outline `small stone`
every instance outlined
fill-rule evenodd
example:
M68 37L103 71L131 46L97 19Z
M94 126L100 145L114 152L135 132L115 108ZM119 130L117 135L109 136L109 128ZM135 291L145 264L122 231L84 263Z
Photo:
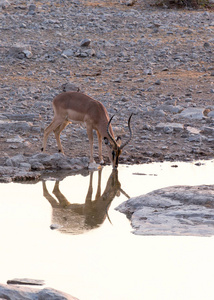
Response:
M28 15L35 15L36 13L36 5L32 4L29 5Z
M31 169L34 170L40 171L45 169L44 165L38 161L30 161L31 165Z
M160 123L156 125L156 130L160 130L158 131L162 130L166 133L172 133L174 131L179 132L183 130L184 129L184 125L179 123Z
M0 7L2 7L2 9L5 9L9 7L10 6L10 2L6 0L2 0L4 1L0 1Z
M128 98L124 97L122 97L121 100L123 102L128 102L130 100Z
M210 127L204 126L201 131L201 132L205 134L209 134L214 136L214 128L212 127Z
M20 28L27 28L27 25L24 23L23 22L20 26Z
M18 135L13 138L10 138L5 141L8 143L23 143L24 140Z
M91 41L91 40L87 38L85 39L80 42L80 46L82 47L86 47L90 45Z
M63 84L61 87L64 93L65 92L70 91L74 91L79 92L80 90L80 88L71 82L66 82L68 83Z
M173 128L169 126L165 126L163 129L164 133L169 134L173 132ZM162 148L163 150L163 147Z
M51 230L61 229L59 228L63 227L58 224L51 224L50 227Z
M205 42L203 46L206 48L210 47L210 44L207 42Z
M143 71L144 76L145 75L153 75L153 73L152 69L148 69L150 68L146 69Z
M63 56L70 57L74 55L74 51L71 49L66 49L68 50L64 50L61 55Z
M126 1L125 5L128 6L133 6L135 4L136 0L129 0L127 1Z
M185 29L184 31L183 29L183 33L188 34L193 34L193 31L189 29Z
M211 111L206 115L210 118L214 118L214 111Z
M201 135L192 135L188 137L188 141L191 142L201 142L202 138Z
M159 80L158 79L155 83L155 85L161 85L161 81Z

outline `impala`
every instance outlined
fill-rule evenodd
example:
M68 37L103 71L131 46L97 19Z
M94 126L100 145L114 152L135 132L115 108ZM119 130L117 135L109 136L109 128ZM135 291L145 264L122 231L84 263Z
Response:
M89 167L95 163L93 157L93 130L96 130L98 138L99 152L99 160L102 165L104 163L102 155L102 138L107 146L108 154L113 167L114 168L118 168L118 159L123 149L130 141L132 137L132 133L130 125L132 114L130 116L128 120L128 126L130 135L128 139L125 143L121 144L121 138L119 137L115 139L111 124L113 115L110 120L106 109L102 103L80 92L64 92L55 97L53 101L54 118L48 127L44 131L43 145L41 150L45 152L48 137L51 132L54 132L58 147L59 152L64 153L62 147L60 140L60 134L65 127L70 123L84 123L86 126L90 147L90 162Z

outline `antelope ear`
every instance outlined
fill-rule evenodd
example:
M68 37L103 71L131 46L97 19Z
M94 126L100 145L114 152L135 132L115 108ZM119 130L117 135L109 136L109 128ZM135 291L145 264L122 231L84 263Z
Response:
M104 137L104 142L106 145L110 145L109 141L107 137Z
M116 140L116 142L119 148L121 145L121 141L122 143L121 138L119 135Z

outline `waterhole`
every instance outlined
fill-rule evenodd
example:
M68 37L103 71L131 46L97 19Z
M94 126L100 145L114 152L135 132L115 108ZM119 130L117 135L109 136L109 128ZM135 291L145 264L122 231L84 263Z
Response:
M68 176L58 182L51 175L44 180L34 184L12 183L0 185L1 196L0 201L0 283L6 283L7 279L18 278L31 278L44 280L47 286L66 292L82 300L152 300L161 299L168 300L213 299L214 295L213 281L214 275L214 237L194 236L154 236L134 235L129 221L126 216L115 210L118 205L129 198L144 194L160 188L176 185L214 185L213 177L214 161L205 161L190 163L156 163L132 166L120 165L117 173L112 171L111 166L106 166L102 170L91 173Z

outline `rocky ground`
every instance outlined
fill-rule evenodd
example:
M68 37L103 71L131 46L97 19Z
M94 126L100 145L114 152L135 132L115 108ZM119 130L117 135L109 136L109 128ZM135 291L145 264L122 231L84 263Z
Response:
M174 10L150 7L146 2L139 0L131 7L128 2L112 1L86 1L82 0L68 1L51 0L47 1L31 1L15 0L13 1L1 1L0 16L1 43L0 48L0 88L0 164L3 165L8 158L18 154L30 157L40 151L44 128L50 123L53 116L52 103L53 97L64 90L71 90L70 83L80 88L80 90L100 101L105 105L110 115L116 114L112 123L115 133L128 138L127 123L128 116L133 112L132 124L133 138L122 154L120 163L138 163L168 160L189 160L213 158L214 152L214 12L210 10ZM62 132L61 139L66 155L72 158L88 156L89 148L86 130L78 125L70 125ZM52 154L57 151L56 142L52 134L48 141L48 152ZM104 160L108 162L107 152L104 152ZM97 142L95 149L97 159Z

